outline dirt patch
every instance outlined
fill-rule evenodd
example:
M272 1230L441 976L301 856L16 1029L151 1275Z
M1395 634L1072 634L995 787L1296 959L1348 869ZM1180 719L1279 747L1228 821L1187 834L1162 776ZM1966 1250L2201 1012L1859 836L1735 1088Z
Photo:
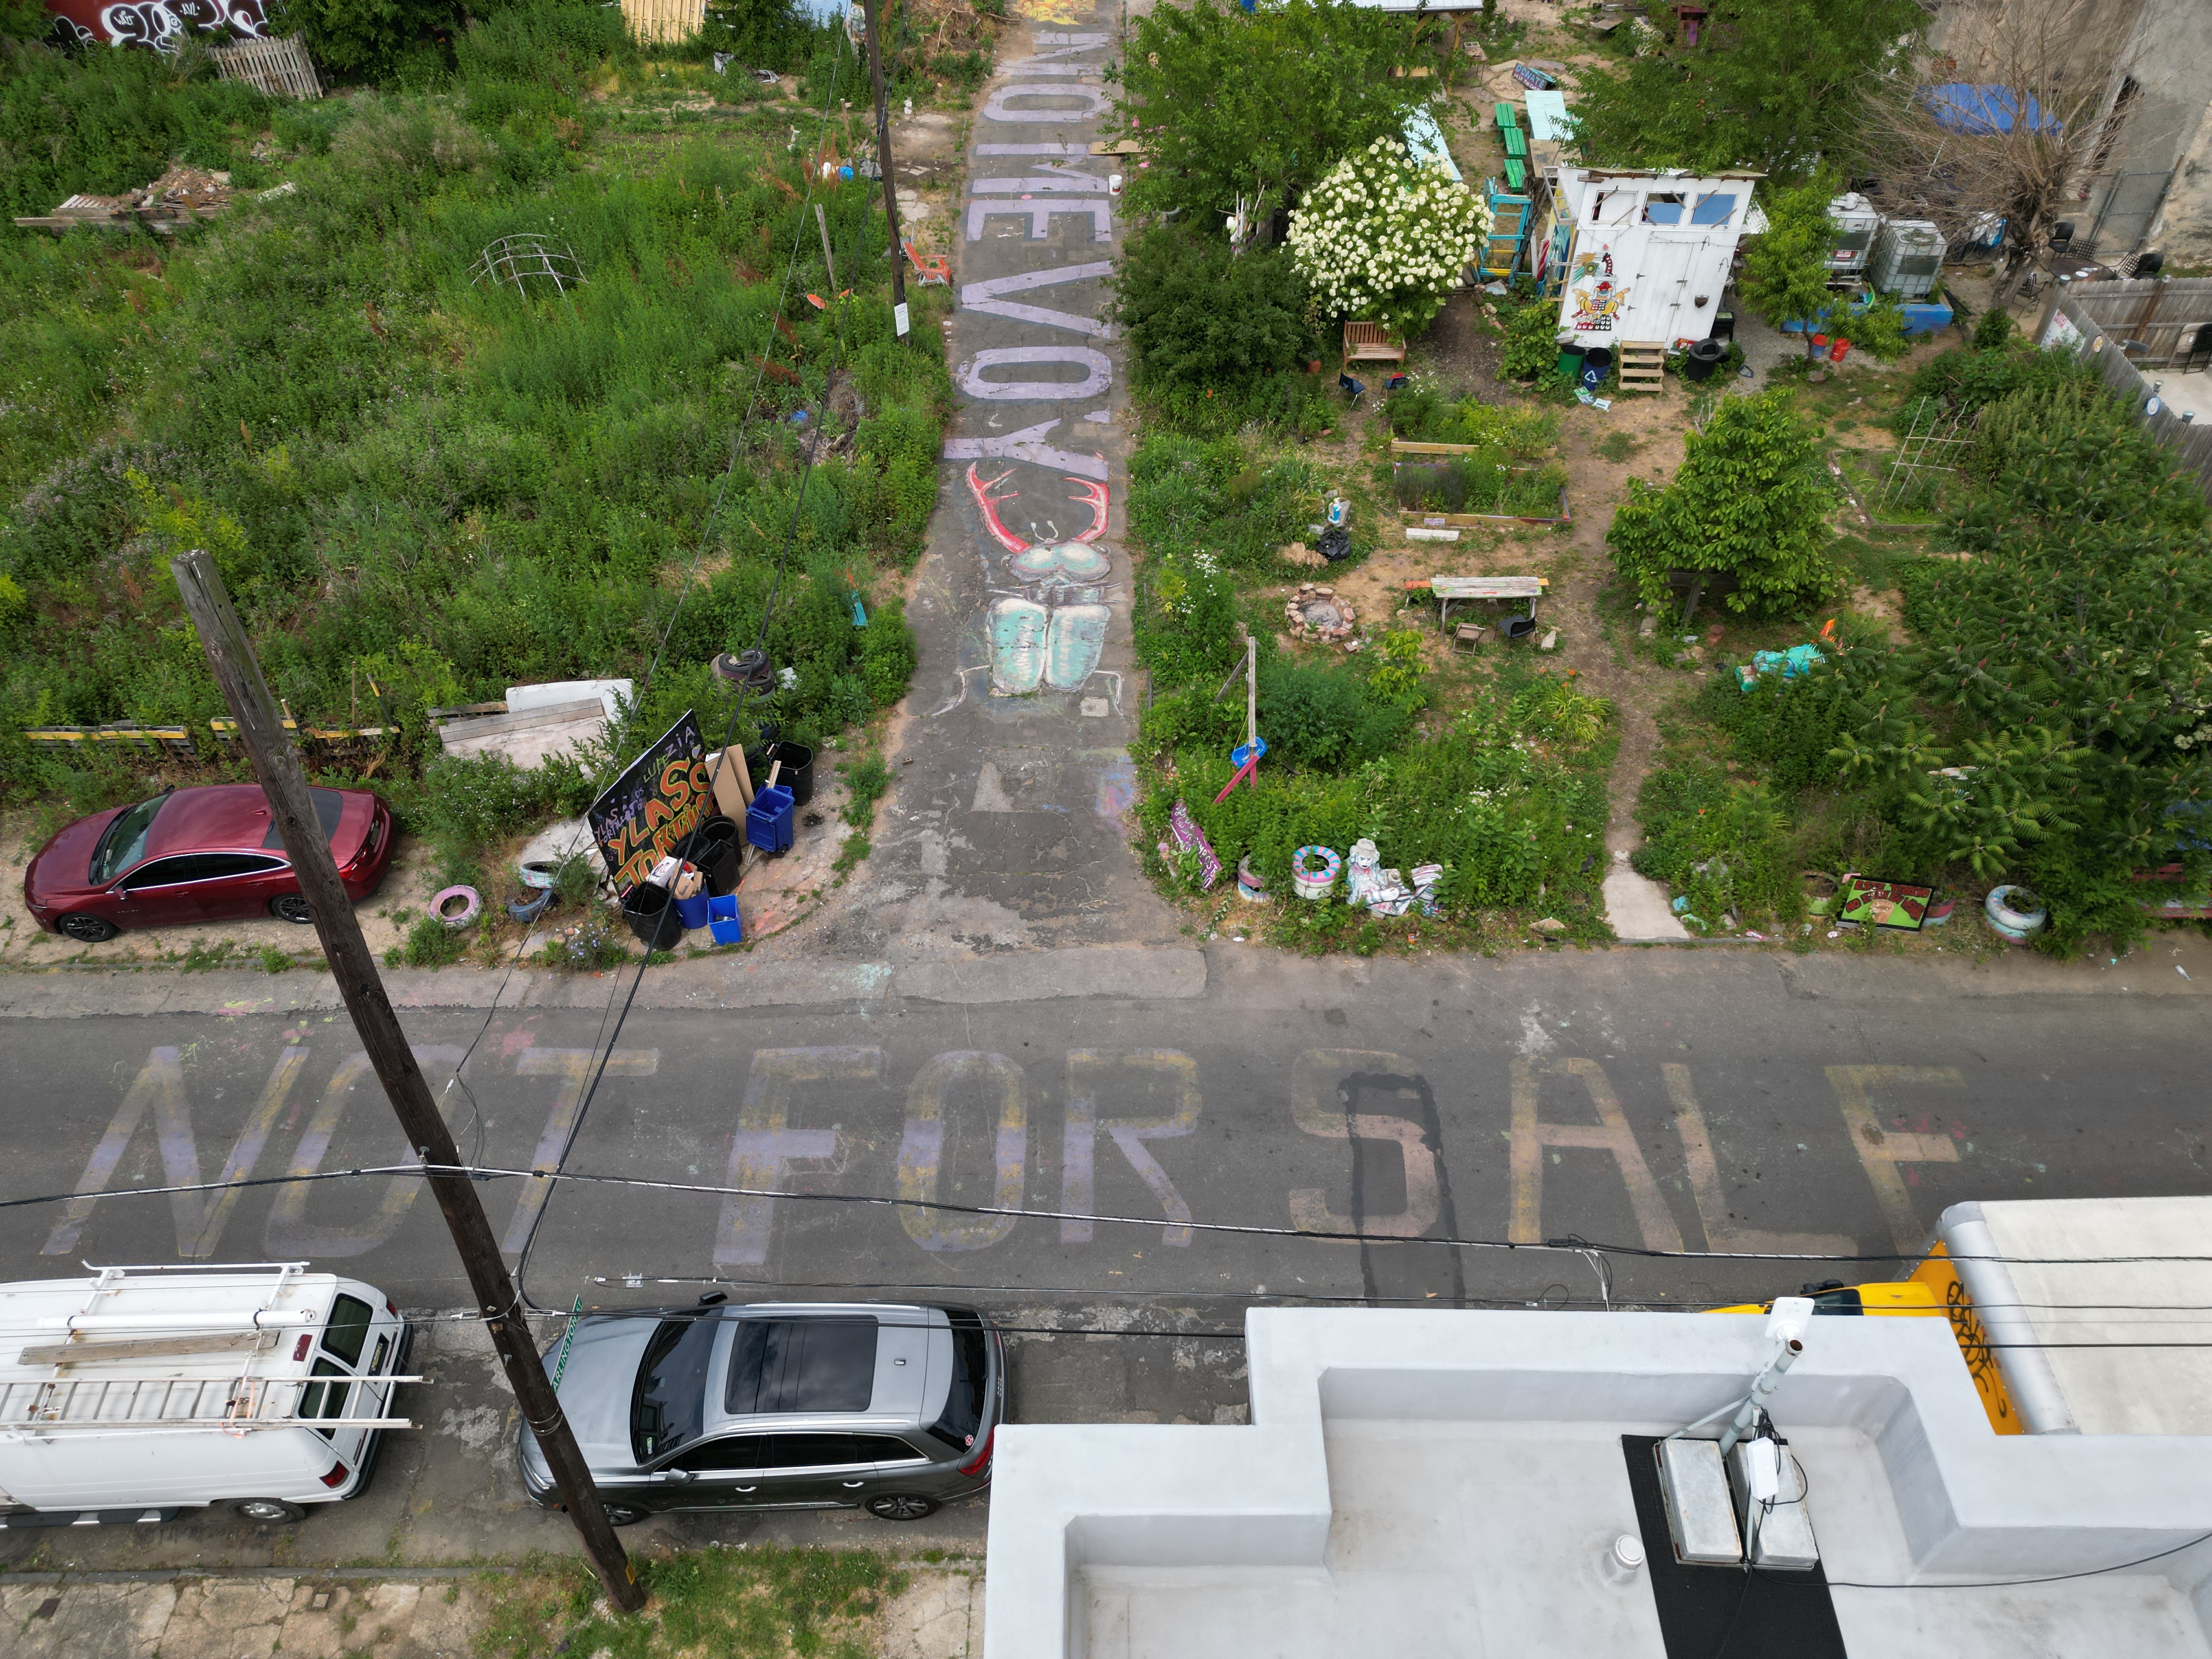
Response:
M1419 365L1486 401L1498 401L1498 374L1500 360L1499 342L1496 334L1483 324L1477 307L1486 296L1475 292L1455 292L1415 347Z

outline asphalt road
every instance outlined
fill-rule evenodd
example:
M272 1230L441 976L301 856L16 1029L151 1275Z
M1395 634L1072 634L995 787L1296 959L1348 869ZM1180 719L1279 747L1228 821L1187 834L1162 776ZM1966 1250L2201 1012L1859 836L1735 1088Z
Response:
M2212 1042L2194 995L1978 994L1972 981L1875 963L1794 968L1768 958L1613 954L1492 964L1404 962L1343 967L1236 954L1199 999L1073 998L969 1007L891 997L827 1006L634 1013L567 1158L570 1174L787 1192L775 1200L590 1182L487 1181L491 1220L517 1256L536 1219L526 1285L544 1309L687 1299L708 1279L757 1296L963 1297L1046 1323L1231 1330L1260 1297L1588 1304L1602 1292L1582 1255L1423 1243L1582 1240L1656 1252L1773 1251L1878 1255L1915 1249L1945 1205L1965 1199L2207 1190L2201 1079ZM393 1164L404 1150L342 1014L168 1015L7 1021L0 1185L8 1198ZM206 1195L125 1197L0 1209L0 1261L14 1277L100 1263L307 1258L368 1278L416 1308L466 1304L442 1230L414 1177L379 1176ZM548 1168L575 1121L602 1016L574 1010L415 1012L406 1022L462 1144L485 1167ZM1722 1261L1665 1255L1608 1257L1613 1299L1691 1306L1789 1290L1808 1277L1888 1277L1893 1265ZM1165 1409L1204 1419L1234 1397L1133 1400L1059 1385L1024 1403L1035 1417ZM859 1198L1059 1212L1130 1220L977 1215ZM460 1087L447 1083L481 1027Z

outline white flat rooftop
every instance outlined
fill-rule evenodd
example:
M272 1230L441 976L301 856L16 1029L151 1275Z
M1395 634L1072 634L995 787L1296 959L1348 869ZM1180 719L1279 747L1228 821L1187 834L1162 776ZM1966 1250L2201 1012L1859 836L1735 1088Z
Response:
M1625 1584L1607 1578L1601 1558L1615 1536L1640 1533L1621 1436L1668 1433L1740 1391L1765 1355L1759 1318L1680 1315L1264 1310L1249 1316L1251 1426L1011 1425L1001 1431L991 1519L986 1659L1671 1659L1648 1569ZM2140 1569L2057 1583L1971 1589L1959 1581L2012 1580L2124 1564L2212 1531L2212 1442L2192 1437L1995 1436L1942 1320L1822 1319L1774 1401L1774 1417L1801 1466L1844 1648L1869 1659L2021 1659L2028 1655L2209 1659L2203 1617L2212 1542ZM1782 1651L1747 1639L1741 1656Z

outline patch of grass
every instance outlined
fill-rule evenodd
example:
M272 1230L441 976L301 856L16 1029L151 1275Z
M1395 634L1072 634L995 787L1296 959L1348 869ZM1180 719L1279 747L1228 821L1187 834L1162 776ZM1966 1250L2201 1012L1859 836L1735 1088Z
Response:
M264 945L259 953L259 962L264 972L272 975L284 973L296 964L290 954L273 945Z
M1644 447L1644 441L1627 432L1616 430L1608 433L1593 446L1593 452L1601 459L1615 463L1625 462Z
M546 1659L553 1654L607 1655L609 1659L671 1659L702 1653L744 1659L866 1659L874 1650L867 1623L908 1582L908 1574L874 1552L753 1548L685 1552L638 1565L651 1603L644 1617L622 1618L605 1610L599 1587L586 1568L577 1563L544 1563L535 1571L480 1579L490 1614L474 1641L477 1659Z
M386 965L394 967L439 968L456 963L466 953L469 944L469 931L453 927L435 915L425 915L412 921L402 944L385 951Z
M580 971L599 971L619 965L631 958L631 940L624 925L604 907L596 907L579 924L575 935L554 938L545 948L542 959L547 966Z
M225 939L210 945L197 941L191 945L179 961L180 970L185 972L207 971L231 965L234 953L238 948L234 941Z

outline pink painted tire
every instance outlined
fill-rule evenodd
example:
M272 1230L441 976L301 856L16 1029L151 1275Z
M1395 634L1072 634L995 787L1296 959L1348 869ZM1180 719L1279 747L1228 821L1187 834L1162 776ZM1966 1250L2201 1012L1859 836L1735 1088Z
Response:
M429 913L448 927L458 931L474 922L482 912L483 902L480 892L467 885L453 885L441 890L430 900ZM457 912L449 914L446 907L455 898L463 901L462 908Z

